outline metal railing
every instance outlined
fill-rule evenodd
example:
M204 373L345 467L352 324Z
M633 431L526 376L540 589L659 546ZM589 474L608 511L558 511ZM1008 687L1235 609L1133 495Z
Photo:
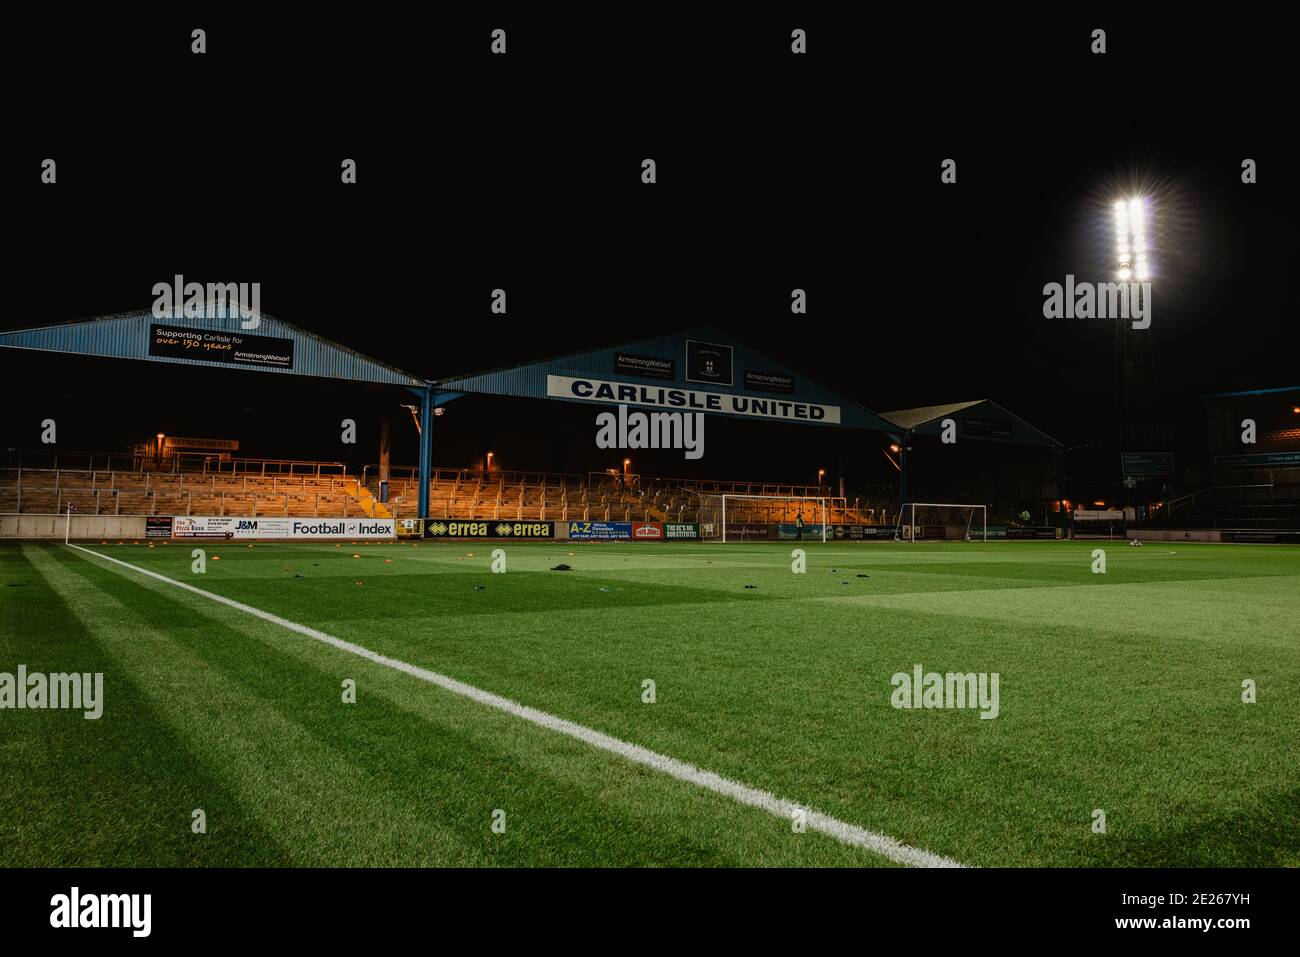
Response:
M69 503L75 504L78 514L105 515L196 515L194 492L164 493L163 506L159 507L159 490L95 489L60 488L42 491L34 495L29 491L26 509L20 493L16 500L15 514L47 514L62 515ZM310 508L304 508L302 501L292 501L288 492L271 495L218 492L199 497L197 514L222 516L313 517L374 517L375 508L365 509L352 497L341 493L337 499L326 501L325 515L321 513L322 493L308 493L300 498L310 497ZM137 494L148 507L141 508L124 501ZM172 499L182 495L184 499L183 507ZM417 510L412 508L406 517L413 517Z
M1300 483L1270 483L1233 486L1211 486L1168 501L1161 510L1140 524L1143 528L1206 528L1211 529L1300 527Z

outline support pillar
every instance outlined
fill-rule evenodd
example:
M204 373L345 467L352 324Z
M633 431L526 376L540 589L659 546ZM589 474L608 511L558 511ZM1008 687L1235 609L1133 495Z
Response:
M429 500L431 480L432 456L432 411L434 402L433 387L428 385L421 392L419 469L419 515L421 519L427 518L429 513Z
M390 412L386 411L381 416L379 438L378 463L378 481L387 482L390 478L390 457L391 449L392 417Z
M908 454L911 431L902 433L900 445L900 507L908 501Z

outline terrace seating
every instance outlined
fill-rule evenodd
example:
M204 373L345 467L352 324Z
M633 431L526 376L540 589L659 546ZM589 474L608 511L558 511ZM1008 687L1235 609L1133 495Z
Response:
M272 493L254 494L254 514L268 516L283 516L287 514L288 495L284 493Z
M313 473L313 463L268 462L263 473L241 461L222 463L223 471L118 471L3 467L0 471L0 512L58 514L71 500L80 512L107 514L344 517L368 515L380 486L370 467L363 487L355 475ZM614 476L494 471L490 473L446 468L436 469L430 485L429 515L453 519L564 520L643 520L698 521L702 519L702 496L728 493L782 496L816 495L817 487L726 481L693 482L689 480L637 477L632 488L619 487ZM736 501L728 504L728 518L740 522L793 522L798 508L793 504ZM419 482L410 473L389 478L388 513L403 519L419 515ZM829 511L830 521L867 524L884 521L891 504L834 501ZM805 504L805 521L813 520Z
M196 515L216 515L221 514L221 499L218 493L209 492L191 491L189 495L188 510L187 514Z

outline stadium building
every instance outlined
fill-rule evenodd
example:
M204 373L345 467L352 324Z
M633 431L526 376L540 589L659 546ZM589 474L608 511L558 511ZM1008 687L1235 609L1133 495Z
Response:
M1300 387L1290 386L1214 393L1203 396L1206 436L1202 458L1196 465L1197 474L1208 476L1208 481L1157 505L1140 534L1147 538L1244 542L1300 542Z
M238 317L164 318L135 313L0 334L0 346L31 351L53 364L126 360L151 363L149 405L107 397L122 442L116 448L91 450L67 441L71 423L48 436L34 427L12 444L0 483L5 536L136 538L184 529L197 535L241 528L233 519L257 519L262 537L328 528L316 520L374 520L370 534L496 535L496 523L531 522L530 534L608 537L881 538L899 534L946 538L1005 534L1027 526L1051 537L1067 526L1060 505L1060 443L991 399L877 413L711 326L488 371L430 381L269 316L259 316L252 331ZM266 409L256 429L237 413L242 396ZM601 416L618 425L613 443L599 440ZM699 422L696 455L682 445L693 419ZM628 434L627 421L648 420L649 435ZM912 501L941 504L923 513L899 509ZM157 395L178 397L158 409ZM343 524L344 536L363 526Z

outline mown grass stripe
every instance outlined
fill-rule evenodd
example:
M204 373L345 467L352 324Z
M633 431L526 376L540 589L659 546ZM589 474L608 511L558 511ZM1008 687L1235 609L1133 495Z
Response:
M728 778L525 705L427 669L382 655L337 637L223 596L77 545L69 547L174 586L378 664L435 685L453 693L650 768L786 820L792 820L796 813L804 814L807 827L849 845L860 847L903 865L928 867L960 867L955 860L907 845L890 836L854 825Z

